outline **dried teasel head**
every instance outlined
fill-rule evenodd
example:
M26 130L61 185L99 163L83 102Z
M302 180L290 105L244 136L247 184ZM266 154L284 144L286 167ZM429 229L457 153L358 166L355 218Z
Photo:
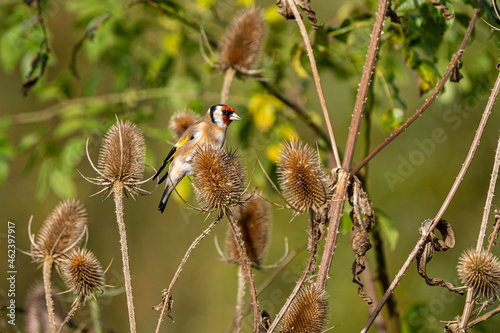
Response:
M98 178L91 178L83 177L88 181L94 184L105 187L99 193L103 191L112 189L115 185L123 188L132 194L148 193L140 188L140 185L147 181L141 181L144 172L145 146L144 137L141 130L133 123L129 121L124 122L118 119L116 123L110 128L103 139L98 160L98 168L94 166L87 152L88 158L93 168L98 174Z
M277 167L280 185L287 200L294 209L301 212L311 209L316 210L327 202L330 191L330 182L321 165L318 154L306 144L296 141L292 141L283 143Z
M104 285L104 274L100 263L92 252L84 248L75 248L69 253L61 264L61 275L66 285L79 299L84 300L90 295L95 292L102 293L102 288Z
M192 165L194 177L195 193L202 209L210 211L238 204L245 189L245 168L243 163L239 156L233 152L228 153L222 148L217 148L210 145L201 145L196 147L192 160Z
M309 286L300 291L283 317L282 326L282 333L319 333L324 331L328 319L328 302L326 293L320 289L314 286Z
M76 246L81 240L86 230L87 218L87 214L86 210L81 202L74 200L64 200L57 205L44 222L37 236L33 239L30 230L30 238L32 242L32 248L30 254L35 261L41 263L48 257L52 258L57 263L59 263L61 256Z
M26 306L25 323L25 331L29 333L50 332L50 326L46 303L44 283L37 282L28 289L25 302ZM65 317L65 311L57 290L53 290L52 297L54 304L55 320L57 326L61 325ZM62 332L67 332L65 328Z
M256 61L261 50L265 37L265 28L263 19L259 9L254 8L241 11L237 17L232 22L226 30L220 49L220 57L219 61L221 69L225 71L229 68L234 69L239 74L251 74L252 67Z
M500 263L497 257L489 252L485 251L478 252L474 249L469 249L463 253L459 260L458 271L459 276L462 281L467 287L471 288L476 296L481 296L486 299L490 299L496 296L500 290Z
M179 139L186 130L190 126L197 120L197 115L193 110L189 109L185 109L175 113L170 119L169 123L169 127L175 135L176 139Z
M269 243L269 217L265 203L259 196L248 200L241 204L236 211L234 217L240 230L248 258L251 264L256 267L259 267L263 260ZM240 262L240 257L236 241L231 228L229 227L226 238L227 259L232 262Z

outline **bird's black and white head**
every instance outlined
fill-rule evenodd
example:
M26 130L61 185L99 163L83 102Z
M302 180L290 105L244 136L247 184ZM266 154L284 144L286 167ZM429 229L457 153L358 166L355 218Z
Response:
M225 127L229 126L232 121L237 120L241 120L241 118L236 114L234 109L227 105L222 104L218 104L211 107L208 111L210 114L211 120L220 127Z

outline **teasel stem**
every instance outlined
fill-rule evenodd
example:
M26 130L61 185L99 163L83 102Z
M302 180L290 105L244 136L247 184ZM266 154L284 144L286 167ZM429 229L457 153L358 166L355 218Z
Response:
M229 207L225 207L225 214L228 219L233 232L241 261L240 263L246 276L248 285L250 291L251 299L253 307L253 312L254 318L253 323L254 333L259 333L259 315L260 317L258 306L257 294L249 260L244 246L241 233L234 218L232 211Z
M114 197L115 206L115 210L119 233L121 249L125 288L127 301L130 329L131 333L135 333L136 331L135 313L134 309L132 288L129 261L128 249L126 233L126 229L124 221L123 205L124 195L123 183L120 181L115 181L112 189Z
M242 265L238 265L238 283L237 300L236 305L235 326L234 331L237 333L241 333L241 326L243 315L243 310L245 291L245 276L244 271Z
M307 53L310 63L317 91L326 125L330 139L330 141L336 164L333 168L337 168L341 166L340 159L331 123L326 104L323 92L321 85L316 63L311 45L308 34L302 19L296 7L294 0L286 0L293 13L301 34L303 38Z
M94 333L103 333L100 313L99 304L95 298L91 298L88 303L89 304L90 312L92 323L92 328Z
M57 333L61 333L65 326L69 321L76 311L78 310L82 303L82 299L80 298L74 303L71 309L57 331Z
M196 238L187 250L177 270L172 279L168 288L162 292L162 303L161 303L152 309L159 310L161 307L161 312L155 332L158 333L160 329L162 323L165 316L171 310L170 306L172 302L172 290L179 276L192 251L200 242L204 237L208 235L211 231L218 223L222 218L224 216L222 212L219 212L219 214L215 220Z
M482 251L484 239L488 223L488 218L490 214L490 211L495 190L495 187L498 176L498 172L500 165L500 138L498 144L496 151L493 169L491 176L489 187L488 191L482 220L479 234L476 247L476 251L479 253ZM467 293L467 297L465 302L463 314L461 317L461 321L459 329L459 332L465 332L467 331L466 327L470 319L475 302L474 292L469 288ZM498 89L495 91L498 92Z
M267 332L272 333L279 323L299 292L300 292L302 286L306 279L309 274L310 269L315 256L315 251L310 251L309 257L301 276L295 286L290 295L283 306L280 311L276 316L274 320L269 328ZM314 247L317 246L317 242L315 241Z
M55 313L54 308L54 302L52 297L51 276L54 259L50 256L48 254L43 262L43 277L45 293L46 304L51 333L56 331Z
M229 67L225 72L222 90L221 91L221 104L227 104L229 92L231 84L233 78L236 73L235 69L231 67Z

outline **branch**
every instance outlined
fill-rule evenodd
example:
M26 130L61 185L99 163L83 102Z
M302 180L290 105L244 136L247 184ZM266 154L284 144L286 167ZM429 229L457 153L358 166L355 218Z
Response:
M419 240L387 290L368 320L360 333L365 333L369 329L375 318L380 312L387 300L401 280L420 249L425 242L428 236L434 229L442 218L450 203L457 191L471 163L483 132L500 87L500 74L499 72L494 88L484 111L473 141L462 167L451 188L444 202L433 221L431 226L425 233L424 231Z
M187 250L176 272L173 277L167 290L162 291L162 302L158 305L153 308L156 310L161 310L161 312L156 329L156 333L160 332L159 331L165 315L166 313L168 317L171 310L171 304L173 303L172 294L172 290L184 266L192 251L206 235L208 235L218 222L222 219L223 215L221 211L216 219L196 238Z
M341 164L337 147L326 104L322 89L320 82L320 79L310 41L304 24L295 4L295 0L286 0L288 4L292 11L304 41L312 70L315 84L325 120L336 164L335 168L340 167Z
M380 0L376 15L375 22L372 32L370 42L358 92L355 104L352 120L349 131L348 138L342 167L345 171L350 169L357 139L366 98L374 67L380 38L390 0ZM330 268L337 241L337 236L344 205L349 177L345 175L341 178L339 174L339 181L330 212L330 225L326 239L324 250L318 273L317 285L325 289Z
M404 131L416 120L421 116L437 97L443 88L445 84L458 64L461 58L472 32L479 13L482 7L483 0L479 0L478 5L473 14L470 21L464 37L457 51L453 55L449 65L445 73L429 97L417 111L400 127L388 137L353 169L351 173L355 174L385 147Z

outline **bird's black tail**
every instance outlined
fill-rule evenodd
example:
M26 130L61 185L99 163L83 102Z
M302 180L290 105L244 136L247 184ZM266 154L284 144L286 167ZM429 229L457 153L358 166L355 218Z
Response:
M164 191L160 202L158 208L158 212L159 210L162 214L164 211L166 206L172 190L170 190L170 186L167 184Z

